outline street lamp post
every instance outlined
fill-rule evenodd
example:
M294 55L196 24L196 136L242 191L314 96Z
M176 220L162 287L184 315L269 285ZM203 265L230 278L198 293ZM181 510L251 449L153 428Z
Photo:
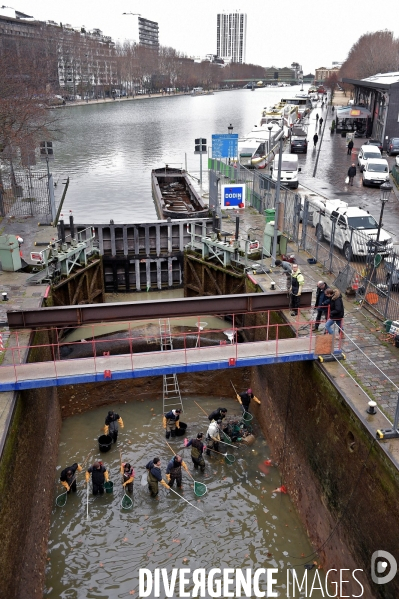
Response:
M233 134L233 130L234 128L232 124L230 123L227 129L228 129L228 134L231 135ZM229 156L228 161L229 166L231 163L231 157Z
M277 136L276 141L279 141L279 150L278 171L276 188L275 201L275 212L274 233L273 238L272 259L271 266L274 267L276 258L277 248L278 219L280 198L281 176L282 157L284 136L284 132L282 127L280 134Z
M380 197L381 205L380 217L379 221L377 234L376 241L375 254L378 250L378 246L382 224L383 215L385 206L389 199L390 194L393 188L393 186L387 181L380 186L381 194L381 199Z
M267 126L269 133L269 141L268 150L268 154L270 154L271 150L271 132L273 128L273 126L274 125L270 124Z
M383 215L386 203L389 201L389 196L393 188L390 182L387 181L380 186L381 194L380 200L381 202L381 208L379 221L378 226L376 239L374 243L374 252L372 252L372 248L370 248L370 258L372 257L369 264L367 275L366 286L365 285L364 297L366 298L367 293L370 283L372 283L375 278L375 270L382 258L377 257L379 246L380 233L381 233Z

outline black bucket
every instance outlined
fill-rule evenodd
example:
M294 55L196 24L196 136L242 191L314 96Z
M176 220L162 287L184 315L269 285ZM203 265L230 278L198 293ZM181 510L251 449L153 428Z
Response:
M179 421L179 428L176 428L175 433L176 431L176 436L184 436L188 425L186 423Z
M112 441L112 437L108 435L101 435L98 439L99 446L100 452L106 452L110 450L111 449Z

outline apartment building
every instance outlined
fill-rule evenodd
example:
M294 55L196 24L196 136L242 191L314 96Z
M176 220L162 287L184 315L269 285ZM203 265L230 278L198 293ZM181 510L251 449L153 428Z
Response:
M238 12L229 14L224 13L217 14L217 57L228 63L245 63L246 57L246 41L247 19L247 15L243 13Z

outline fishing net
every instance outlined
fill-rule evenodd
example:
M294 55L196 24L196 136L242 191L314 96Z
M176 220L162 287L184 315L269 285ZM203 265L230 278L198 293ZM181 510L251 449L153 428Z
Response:
M122 499L121 503L121 507L124 509L131 509L133 506L133 501L131 497L130 497L125 493Z
M225 457L225 461L227 464L231 464L235 462L235 456L230 454L226 454Z
M56 505L59 507L64 507L67 501L67 493L66 491L58 496L57 495L56 501Z
M230 443L232 442L231 438L223 431L221 431L222 436L222 440L227 442Z
M207 493L207 487L205 484L195 481L194 482L194 493L197 497L201 497Z
M253 416L248 412L244 412L243 416L243 420L245 423L249 423L253 420Z

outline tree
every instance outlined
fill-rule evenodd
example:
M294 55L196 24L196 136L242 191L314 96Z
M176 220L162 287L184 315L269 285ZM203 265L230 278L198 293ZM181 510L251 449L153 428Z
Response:
M2 75L0 79L0 150L6 149L6 155L10 156L18 148L25 153L38 146L40 141L54 139L56 133L59 129L59 112L47 109L49 71L46 56L40 52L35 52L38 48L28 42L23 48L19 47L19 53L15 52L15 48L6 48L0 55L0 71Z
M347 58L340 69L340 77L358 79L362 79L380 73L384 73L399 70L399 40L394 38L393 32L385 30L383 31L369 32L361 36L355 43L350 50Z

